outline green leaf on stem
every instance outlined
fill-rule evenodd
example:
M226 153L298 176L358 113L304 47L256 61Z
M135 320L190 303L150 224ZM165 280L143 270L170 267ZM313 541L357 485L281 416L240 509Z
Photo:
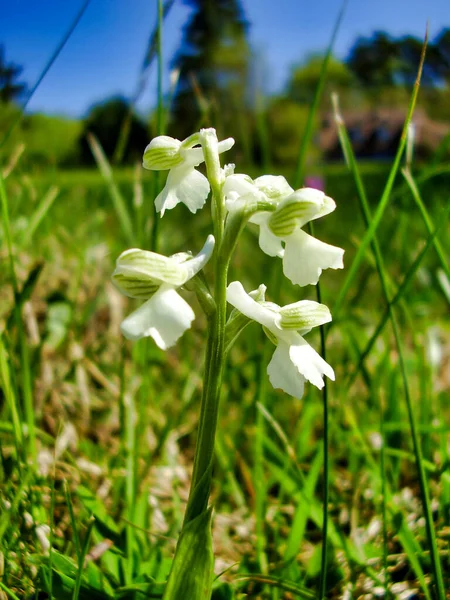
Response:
M164 593L163 600L209 600L212 594L213 572L214 560L212 548L211 521L212 508L211 507L184 525L177 546L176 552Z

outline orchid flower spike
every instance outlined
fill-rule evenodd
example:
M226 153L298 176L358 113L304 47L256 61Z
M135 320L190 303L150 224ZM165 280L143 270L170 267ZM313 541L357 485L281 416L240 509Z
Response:
M145 303L127 317L121 324L121 331L126 338L134 340L150 336L161 349L165 350L173 345L190 326L195 317L193 309L175 290L182 286L202 269L211 257L214 247L214 237L209 235L204 246L198 255L194 257L187 253L181 253L168 257L153 252L137 249L131 249L124 252L118 257L112 279L116 287L125 295L132 298L145 299Z
M336 207L335 202L321 191L311 188L304 188L294 191L283 177L264 176L253 181L245 175L231 175L225 180L224 189L227 199L227 206L229 210L252 196L259 198L262 193L268 198L277 202L277 208L272 212L258 212L249 221L260 225L259 242L261 249L270 256L280 256L283 260L283 272L293 283L302 286L317 283L323 270L328 268L339 269L343 268L343 250L320 241L303 231L302 227L309 222L332 212Z
M168 136L159 136L153 139L144 151L143 162L144 168L152 170L169 170L165 187L155 200L156 210L163 216L165 211L173 208L180 202L184 203L189 209L193 213L202 208L210 191L210 186L207 178L194 168L205 161L203 150L200 145L200 137L198 133L186 138L183 142ZM228 138L218 143L218 154L230 149L234 144L234 138Z
M323 374L334 381L335 377L333 369L302 337L313 328L331 321L331 314L326 306L313 301L304 300L282 307L264 300L266 286L261 285L257 291L247 294L239 281L230 283L227 289L227 301L248 318L261 324L265 333L276 346L276 348L267 370L272 387L280 389L294 397L301 398L304 392L305 379L321 390L324 385ZM252 296L258 297L258 303Z

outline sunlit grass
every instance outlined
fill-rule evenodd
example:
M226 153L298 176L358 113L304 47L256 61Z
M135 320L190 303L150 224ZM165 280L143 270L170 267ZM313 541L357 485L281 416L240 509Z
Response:
M45 560L35 529L51 523L51 490L54 485L53 594L71 584L64 575L86 592L88 584L104 592L138 586L159 588L149 577L163 583L168 571L173 542L182 519L194 439L202 358L198 348L202 319L176 350L167 355L141 341L134 349L125 344L116 329L126 306L107 284L115 256L126 247L124 233L99 174L93 192L85 182L77 188L55 181L62 191L34 231L33 244L21 234L20 220L35 221L34 215L46 193L47 184L38 179L27 184L13 174L6 180L11 216L12 247L19 295L36 260L45 257L45 269L30 284L28 307L23 313L30 357L30 371L36 413L37 473L27 463L31 455L20 450L30 440L25 418L19 331L15 325L10 276L3 279L2 322L9 325L3 332L1 380L4 399L1 422L3 495L10 508L2 518L2 550L5 559L4 586L20 597L46 581L36 577L38 564ZM359 356L384 313L375 266L369 253L349 291L349 297L328 337L328 360L335 366L337 381L330 389L330 508L328 596L350 586L354 594L364 586L403 585L434 597L429 576L429 553L423 525L407 416L400 398L399 375L392 337L386 328L372 345L358 377L354 375ZM294 585L311 589L320 573L321 483L321 399L312 389L300 403L268 389L264 410L256 406L257 381L262 381L259 353L264 348L258 331L249 327L230 357L222 404L220 454L215 474L215 541L219 570L237 564L220 579L257 597L279 597ZM445 572L444 542L450 504L447 474L448 405L444 401L448 382L441 364L426 362L427 336L436 334L442 343L440 352L448 353L447 302L435 278L449 249L446 237L438 233L440 253L436 253L413 197L399 179L397 201L387 208L378 232L379 244L394 290L405 274L398 256L412 264L426 243L427 248L401 300L403 323L415 325L403 342L414 411L421 411L418 432L426 449L424 468L429 482L437 544ZM353 218L357 198L348 196L349 177L342 168L333 193L339 206L335 217L319 231L331 243L345 243L349 261L364 233L363 223ZM256 239L249 231L235 259L249 286L257 286L276 265L256 251ZM177 223L164 223L162 245L172 251L187 245L194 247L204 233L185 225L190 217L181 207ZM432 224L442 223L441 207L447 206L442 176L426 183L427 210ZM90 513L97 517L87 553L100 553L80 580L76 577L78 557L87 538ZM263 546L254 545L253 510L256 490L264 484ZM335 273L322 294L328 303L342 284L343 274ZM413 236L392 237L392 223L405 219ZM254 559L259 546L267 560L267 588ZM133 183L120 184L124 200L133 214ZM22 202L23 211L14 211L14 200L32 189L35 203ZM136 409L135 442L129 433L131 399ZM382 533L382 486L387 502L385 544ZM286 285L283 302L295 299L295 291ZM69 481L72 519L62 481ZM144 199L151 193L152 182L143 177ZM132 458L136 474L133 488L128 487ZM385 441L382 471L379 441L381 433ZM383 432L379 423L379 401L384 405ZM55 310L56 305L71 307L67 317ZM128 500L135 497L131 527ZM90 500L78 487L80 482L91 491ZM386 579L382 571L383 560L389 569ZM107 540L126 554L115 553ZM18 552L21 539L28 552ZM365 176L366 188L371 189L369 174ZM34 322L39 337L31 336ZM420 171L414 178L420 190ZM51 337L56 326L60 337ZM255 464L254 443L259 453Z
M394 165L356 162L342 124L341 133L349 164L317 165L329 195L335 199L339 209L318 227L323 238L346 249L346 271L329 274L321 289L322 301L331 306L335 321L327 332L327 359L337 372L326 403L328 428L324 434L323 397L310 387L301 402L272 390L266 380L267 347L257 327L249 326L230 355L223 388L213 494L216 574L213 599L305 597L402 597L408 590L420 597L443 599L450 584L448 548L450 509L448 370L450 339L445 281L449 285L447 221L450 179L445 161L414 166L395 177L403 163L401 150ZM90 140L99 170L22 173L19 159L0 189L2 202L0 282L0 479L2 490L0 521L0 588L9 598L161 598L186 506L198 418L205 323L200 317L174 350L164 354L147 339L130 346L120 335L119 326L127 305L109 283L115 257L129 245L158 246L164 253L198 247L209 227L203 215L192 216L181 206L155 228L153 201L157 180L137 168L111 168L95 140ZM249 231L241 241L235 261L249 290L264 282L279 290L280 264L257 251L256 231ZM298 290L285 283L273 300L285 304L298 299ZM295 172L281 171L292 183L305 174L306 138ZM323 551L324 514L328 515L327 554ZM241 170L257 176L262 168L255 164ZM162 131L164 117L160 104L158 132ZM267 135L261 120L260 137ZM321 340L312 334L316 349Z

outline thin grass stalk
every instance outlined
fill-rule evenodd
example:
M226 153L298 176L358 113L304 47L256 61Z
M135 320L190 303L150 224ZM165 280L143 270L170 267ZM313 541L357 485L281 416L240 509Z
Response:
M129 245L132 247L134 243L134 239L133 226L127 205L114 179L112 169L104 152L96 136L91 133L87 133L87 140L97 165L107 184L109 193L118 217L124 237Z
M14 443L16 448L17 456L20 457L23 452L23 440L22 427L20 417L20 412L16 396L12 387L6 349L1 334L0 335L0 377L1 377L3 393L7 404L11 413L12 426L14 437ZM20 462L18 459L19 468L20 470Z
M157 5L157 84L157 136L162 135L164 131L164 116L163 89L163 37L162 33L163 17L163 0L158 0Z
M329 493L329 430L328 387L325 381L322 391L323 413L323 425L324 429L323 438L323 476L324 480L323 491L323 520L322 541L321 564L321 571L319 583L319 593L318 600L324 600L326 591L327 559L328 531L328 515ZM326 340L325 327L320 325L321 355L326 362ZM318 304L322 304L322 297L320 283L319 281L316 286L316 295ZM314 235L314 224L310 221L309 226L310 235Z
M163 18L163 4L162 0L157 0L157 65L157 136L163 135L165 128L165 118L163 92L163 36L162 32ZM154 203L152 203L153 209L153 218L151 236L151 251L158 252L159 246L159 230L160 220ZM154 185L158 192L161 186L160 171L154 173Z
M268 558L265 551L266 543L265 529L266 503L267 499L264 470L264 437L266 432L265 421L262 410L257 410L256 419L256 429L254 449L254 475L255 497L255 522L256 544L256 556L260 571L264 574L268 574ZM258 381L257 404L265 409L267 406L267 395L268 391L267 378L264 373L265 367L269 362L272 351L272 343L264 336L264 346L258 366Z
M295 189L299 188L303 183L305 171L307 152L312 138L314 121L322 96L325 83L328 65L341 23L347 6L348 0L343 0L340 11L336 20L326 54L322 62L318 85L315 90L313 101L310 108L304 134L303 134L298 155L293 184Z
M146 87L148 78L149 71L155 57L158 53L158 45L159 25L160 21L159 14L160 8L158 3L157 8L158 14L156 26L152 31L150 35L143 62L141 66L139 77L136 89L129 104L128 110L122 122L121 127L112 160L113 164L121 164L123 157L129 138L131 127L132 119L136 106ZM161 7L161 21L167 16L174 3L174 0L166 0L164 7Z
M375 387L374 392L378 400L379 414L379 421L381 441L380 452L380 466L381 488L382 527L383 551L382 559L383 569L383 582L386 598L389 598L388 581L388 543L387 520L387 499L388 489L386 475L386 456L385 445L386 441L385 430L385 410L384 401L379 392L381 386ZM384 375L386 365L389 360L389 354L387 351L382 366L382 371Z
M124 395L124 401L126 429L126 498L127 516L126 539L127 552L126 569L126 576L127 584L131 584L133 580L134 570L134 527L136 496L136 473L137 455L136 432L136 410L133 393L129 393Z
M52 185L47 192L32 215L27 228L24 232L22 240L23 245L30 243L34 234L50 209L57 197L60 191L58 187L54 185Z
M50 544L49 551L48 568L49 566L48 575L48 592L50 600L53 598L53 550L54 546L55 514L56 496L55 492L56 470L56 458L54 455L51 489L50 508L49 525L50 529L49 536L49 542ZM67 483L66 485L67 489L68 489Z
M95 519L93 515L88 523L87 530L81 553L78 562L78 570L76 576L75 584L73 593L72 600L78 600L80 596L81 586L84 569L85 560L88 552L91 537L95 523Z
M417 77L414 85L407 114L396 155L378 206L372 219L369 227L360 245L348 272L343 285L340 290L333 308L333 313L335 317L340 311L358 271L360 265L365 256L366 250L371 243L382 218L389 201L396 176L400 167L400 164L406 144L408 128L411 122L418 95L428 39L428 30L427 30L420 60ZM339 114L336 106L336 114L338 125L343 124L343 121Z
M31 89L22 105L19 113L12 123L0 142L0 150L9 138L12 132L22 118L26 108L43 80L61 52L73 33L89 5L91 0L85 0L79 10L67 31L51 56L37 80Z
M262 167L265 172L269 172L271 167L271 157L269 136L266 119L266 114L262 94L259 90L257 90L255 103L256 111L255 117L256 119L256 129L258 136L258 141L261 148L262 160Z
M324 455L323 462L323 518L322 541L321 566L321 571L319 585L319 600L323 600L326 594L328 541L328 515L329 493L329 413L328 386L326 381L322 390L323 412L323 451ZM326 354L325 331L324 326L320 326L321 355L326 362ZM318 283L316 288L317 294L317 301L321 304L321 291Z
M437 235L445 229L450 211L450 203L441 213L439 220L439 225L428 238L426 244L422 250L418 255L408 270L401 284L387 306L383 315L376 328L359 357L358 363L356 368L349 380L348 386L351 386L354 382L372 348L389 319L389 306L393 307L403 298L406 293L407 289L428 251L432 245Z
M14 313L19 339L23 388L24 409L28 430L28 452L32 462L33 466L37 467L36 431L35 424L31 369L28 345L22 319L17 278L15 268L9 213L8 200L2 175L0 171L0 195L2 210L3 228L7 246L10 276L14 297Z
M0 589L4 591L7 596L12 600L20 600L17 595L12 592L5 584L4 585L0 579Z
M375 257L377 269L383 293L385 298L394 335L398 354L407 410L415 457L418 470L422 501L426 524L427 535L436 589L439 600L445 600L445 593L442 572L433 523L428 488L423 461L422 451L417 431L415 416L413 410L403 349L397 317L391 302L383 258L381 254L376 235L376 228L374 228L370 243ZM339 128L345 144L345 152L350 162L350 166L358 183L358 194L366 226L370 232L374 223L368 205L364 187L349 139L346 133L343 121L338 119ZM393 185L394 176L391 174L399 168L395 161L388 178L388 183L385 190L389 188L389 182ZM425 47L424 45L419 72L419 76L423 65Z
M430 216L421 197L420 192L410 170L408 169L402 169L402 173L407 183L415 202L421 214L428 233L431 236L436 229ZM442 267L446 275L450 280L450 270L445 255L445 253L438 239L434 234L432 238L434 247Z
M264 477L264 451L265 421L262 411L258 409L256 419L256 431L254 453L254 477L256 494L255 501L256 550L258 563L262 573L266 575L268 567L268 560L265 550L266 541L265 536L265 523L266 489ZM272 351L272 343L264 335L264 347L260 357L258 368L259 372L257 394L257 405L267 409L267 396L268 392L267 379L263 374L270 359ZM281 291L283 279L281 266L277 264L273 271L271 285L271 289L276 291L274 302L278 301Z
M72 528L72 536L76 555L79 562L82 552L82 548L80 542L79 535L77 527L77 522L73 508L73 505L68 484L66 480L64 483L64 489L66 504L68 508L70 521ZM53 480L53 490L54 488L54 478ZM52 497L54 501L54 493ZM56 463L56 456L55 461Z

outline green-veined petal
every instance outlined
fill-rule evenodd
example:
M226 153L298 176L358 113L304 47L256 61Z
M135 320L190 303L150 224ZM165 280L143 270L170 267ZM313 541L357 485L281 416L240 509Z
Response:
M179 140L166 136L158 136L149 143L144 152L143 161L144 168L152 170L164 170L171 169L182 163L183 159L179 152L181 143Z
M331 314L327 306L313 301L303 300L298 302L281 307L279 312L280 316L280 325L282 329L301 330L303 334L310 331L313 328L329 322L332 320Z

